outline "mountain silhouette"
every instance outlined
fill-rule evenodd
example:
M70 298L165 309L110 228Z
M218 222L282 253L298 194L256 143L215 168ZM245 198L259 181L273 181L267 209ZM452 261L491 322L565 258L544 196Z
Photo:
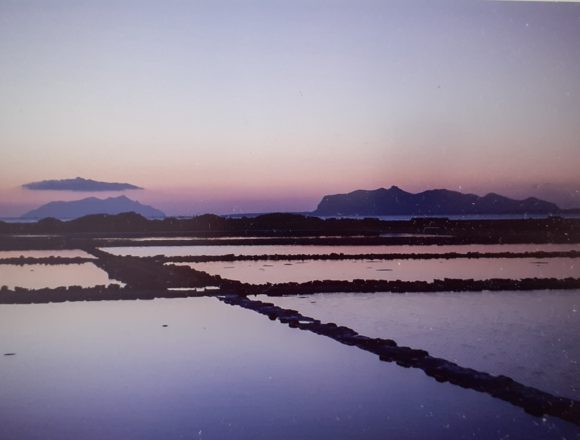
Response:
M524 200L516 200L493 193L488 194L482 197L444 189L429 190L415 194L407 192L396 186L387 189L383 188L375 190L357 190L347 194L328 195L324 196L313 214L323 216L347 215L351 216L364 215L386 216L391 215L474 215L497 214L539 214L558 213L562 210L556 205L536 198L528 198Z
M116 214L128 212L133 212L149 218L155 218L166 217L163 212L152 207L130 199L125 196L120 196L103 199L92 197L74 201L57 201L48 203L21 216L21 218L30 219L37 219L50 217L61 219L72 219L93 214Z

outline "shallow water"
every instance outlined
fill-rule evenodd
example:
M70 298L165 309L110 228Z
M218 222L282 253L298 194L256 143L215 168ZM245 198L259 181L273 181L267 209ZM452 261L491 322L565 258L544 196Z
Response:
M0 251L0 258L17 258L21 256L31 258L63 257L70 258L82 257L83 258L96 258L84 251L77 249L67 249L63 250L61 249L59 250L27 250L5 251Z
M520 409L482 394L432 380L419 371L380 362L376 356L316 335L289 328L250 311L228 306L211 297L169 300L0 306L0 352L14 352L15 356L0 356L0 424L4 438L23 440L104 439L338 439L495 438L544 439L579 438L577 427L555 419L544 420L527 415Z
M479 258L481 259L448 259L356 260L315 260L293 261L248 261L189 263L178 263L225 278L255 284L293 282L305 282L317 280L340 280L351 281L355 279L418 281L431 281L435 279L455 278L480 280L494 278L520 279L525 278L556 278L577 277L580 272L579 266L580 260L573 258L522 259L511 258L499 259Z
M523 252L546 251L563 251L580 250L580 244L507 244L503 245L441 245L413 246L409 245L343 246L315 245L223 245L201 246L190 245L186 246L138 246L116 247L101 247L102 250L115 255L124 255L146 257L160 255L171 256L193 256L206 255L210 256L231 254L238 255L272 255L323 254L338 253L347 254L412 253L443 253L456 252L460 253L475 252Z
M284 236L225 236L215 237L193 236L162 236L140 237L114 237L106 238L106 240L125 240L138 242L145 241L172 241L195 240L208 240L213 241L236 240L261 240L284 239L322 238L343 238L346 236L338 235L294 236L286 235ZM448 237L451 235L418 234L405 233L386 233L378 235L380 237ZM351 235L347 238L368 238L369 236L362 235L354 236Z
M32 264L20 265L14 265L0 264L0 286L5 285L10 288L19 287L31 289L50 288L69 286L91 287L99 285L123 284L110 279L106 272L91 263L83 263L81 264L51 265Z
M366 336L394 339L399 344L427 350L433 355L447 359L462 365L495 374L503 374L523 383L550 392L580 400L580 290L572 291L542 291L463 293L351 294L343 293L314 295L301 297L258 298L286 308L296 309L305 315L347 326Z
M263 240L295 238L303 238L305 237L287 236L232 236L214 237L192 236L182 236L178 237L174 236L155 236L151 237L141 237L125 238L121 237L111 238L106 238L109 240L126 240L139 242L142 241L169 241L192 240L205 240L212 241L235 240ZM326 238L335 236L323 236Z

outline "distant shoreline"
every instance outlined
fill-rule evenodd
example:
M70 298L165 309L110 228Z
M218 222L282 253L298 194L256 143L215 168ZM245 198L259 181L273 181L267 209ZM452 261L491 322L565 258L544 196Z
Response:
M163 239L140 242L141 246L154 245L158 246L165 245L265 244L282 245L313 244L336 245L421 245L538 243L580 243L580 218L551 217L520 219L455 219L429 217L406 220L367 218L323 218L290 214L271 214L254 217L231 218L209 215L179 219L149 220L134 212L114 215L92 215L69 221L49 219L31 223L10 223L0 222L0 249L20 249L35 245L37 249L54 248L66 249L105 244L110 238L159 237ZM130 240L117 240L114 245L135 245ZM213 237L228 238L217 243ZM183 238L172 241L171 236Z
M274 212L252 213L228 214L215 214L181 215L167 216L166 219L176 219L183 220L195 218L204 215L210 215L230 219L254 218L266 215L282 214L283 215L298 215L306 217L313 217L325 220L328 219L350 219L354 220L373 219L384 221L410 221L414 219L438 219L461 220L512 220L545 219L560 217L566 219L580 219L580 210L574 209L561 211L557 214L546 213L518 214L493 214L455 215L391 215L387 216L369 215L341 215L325 216L313 214L312 212ZM43 218L0 217L0 222L30 224L39 222ZM68 222L82 217L59 219L64 222ZM157 218L153 217L148 220L162 220L162 218Z

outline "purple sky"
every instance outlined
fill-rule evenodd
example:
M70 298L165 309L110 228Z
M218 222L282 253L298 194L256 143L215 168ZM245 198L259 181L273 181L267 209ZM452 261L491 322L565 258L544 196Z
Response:
M126 195L174 214L312 210L323 194L398 185L413 192L439 186L479 194L494 191L517 197L537 195L568 205L580 199L580 4L527 2L317 1L12 1L0 0L0 216L16 216L46 201L83 198L90 194L27 191L18 188L25 182L81 176L98 180L130 182L147 189Z

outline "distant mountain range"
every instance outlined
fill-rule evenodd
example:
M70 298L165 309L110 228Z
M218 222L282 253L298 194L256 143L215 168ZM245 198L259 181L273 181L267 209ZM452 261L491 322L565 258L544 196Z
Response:
M561 210L556 204L532 197L522 200L516 200L493 193L488 194L482 197L444 189L429 190L414 194L393 186L387 189L383 188L375 190L359 190L346 194L327 195L323 197L318 206L311 214L319 216L439 216L460 215L545 214L580 213L578 209ZM151 206L145 205L124 196L102 199L91 197L74 201L57 201L48 203L21 216L22 219L40 219L50 217L60 219L72 219L95 214L116 214L132 212L148 218L165 218L165 213Z
M321 216L366 216L421 215L427 216L436 215L481 215L514 214L543 214L558 213L562 210L555 204L535 198L528 198L524 200L515 200L493 193L488 194L482 197L444 189L429 190L415 194L404 191L395 185L388 189L382 188L374 190L359 190L346 194L328 195L324 196L313 214Z
M124 196L101 199L92 197L74 201L57 201L48 203L21 216L21 218L28 219L40 219L50 217L60 219L72 219L93 214L118 214L126 212L134 212L148 218L161 218L166 216L163 212L150 206L139 203Z

